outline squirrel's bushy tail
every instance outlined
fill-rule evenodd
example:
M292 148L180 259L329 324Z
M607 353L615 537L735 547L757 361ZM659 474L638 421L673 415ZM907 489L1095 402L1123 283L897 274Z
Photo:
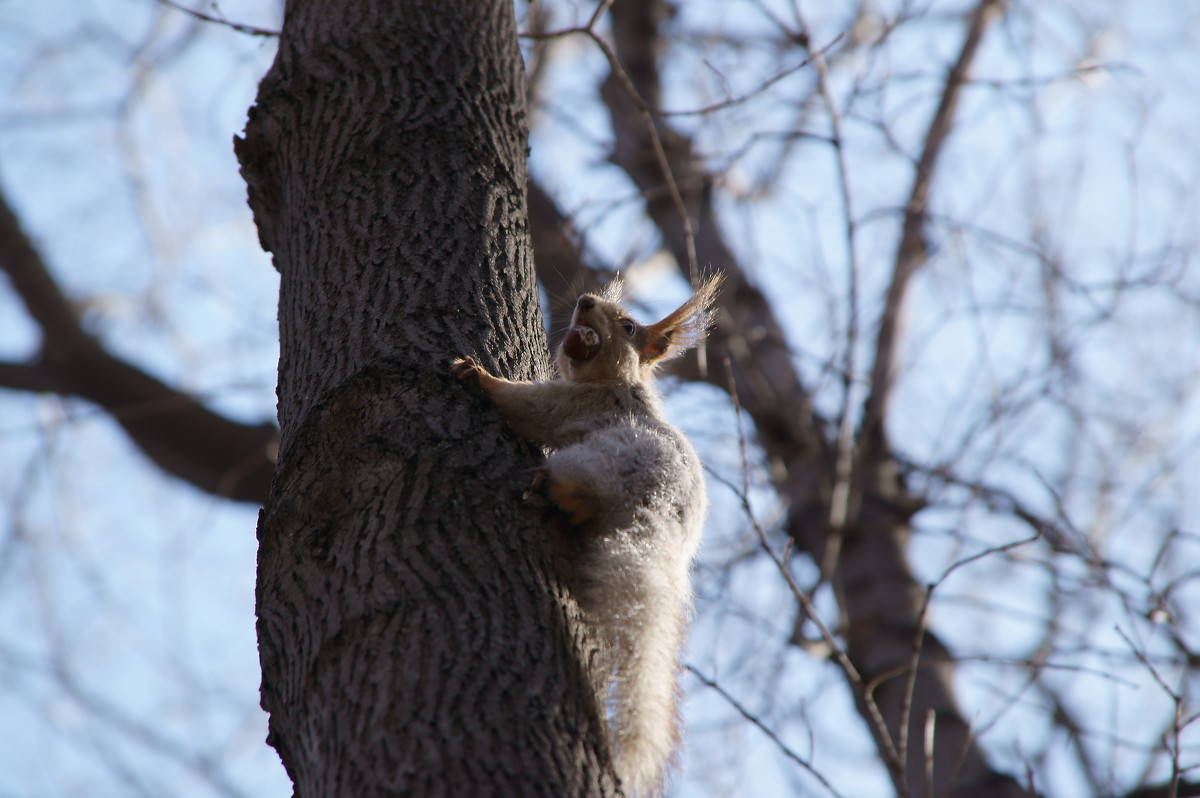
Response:
M667 584L641 584L641 599L618 624L617 659L615 690L614 742L617 772L626 795L644 798L660 795L667 767L679 743L677 674L687 612L690 606L686 577L682 582L668 577ZM654 583L664 574L649 576Z

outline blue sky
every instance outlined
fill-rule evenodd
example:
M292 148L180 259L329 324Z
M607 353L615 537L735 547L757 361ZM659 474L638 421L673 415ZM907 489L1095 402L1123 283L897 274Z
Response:
M1006 658L1026 657L1053 618L1079 650L1052 679L1101 732L1088 741L1119 785L1148 764L1143 752L1104 733L1146 742L1170 704L1144 668L1130 661L1124 635L1167 659L1173 650L1143 612L1154 587L1177 579L1181 606L1200 600L1186 575L1198 564L1196 462L1200 282L1196 276L1200 6L1161 1L1021 4L988 37L936 186L931 238L937 250L910 297L904 368L893 411L896 443L913 461L948 465L1016 493L1040 512L1064 512L1102 556L1125 567L1104 570L1122 592L1097 590L1094 572L1035 553L988 559L955 572L939 589L933 627L963 653ZM0 530L0 733L0 796L206 795L287 796L291 790L265 738L253 622L255 509L215 500L157 472L101 412L82 401L0 391L0 498L11 510ZM239 420L258 421L274 414L276 273L259 247L230 145L274 52L272 41L197 23L150 0L48 0L0 5L0 183L90 329L115 351ZM848 306L846 221L823 105L808 103L815 76L801 69L759 96L709 117L674 117L720 174L722 226L751 276L773 297L801 371L826 413L840 408ZM886 795L886 777L834 667L787 644L794 617L787 588L760 556L750 524L721 478L740 485L743 464L728 402L711 388L667 384L671 416L695 439L714 475L712 518L697 576L698 618L688 663L719 679L850 796ZM886 48L866 51L832 73L833 96L843 112L859 260L864 364L916 149L961 34L960 3L933 3L928 18L899 30ZM653 259L659 242L628 180L607 161L608 117L593 95L605 63L595 48L579 38L558 42L534 120L531 171L573 214L596 260L623 269ZM687 676L689 742L675 796L809 794L813 783L713 692ZM1011 771L1054 733L1021 668L981 662L961 668L957 686L969 714L996 725L989 753ZM666 73L666 108L691 109L746 91L800 60L799 53L700 46L679 53ZM911 560L921 580L936 581L960 558L1029 532L942 487L939 504L920 515ZM791 3L688 3L673 26L747 37L773 35ZM36 350L36 330L0 280L0 358L21 359ZM1087 795L1065 741L1049 742L1042 778L1057 796ZM630 278L647 315L678 302L686 286L650 266ZM751 447L755 517L770 530L783 512ZM804 3L816 43L846 35L843 10ZM268 28L278 25L273 1L221 3L226 16ZM1047 377L1054 339L1071 343L1069 366ZM588 16L591 5L558 3L558 23ZM808 562L793 566L802 585L816 580ZM1160 563L1154 561L1169 530L1181 530ZM833 614L831 595L818 593L818 605ZM1047 288L1055 268L1071 279ZM1055 590L1076 600L1052 606Z

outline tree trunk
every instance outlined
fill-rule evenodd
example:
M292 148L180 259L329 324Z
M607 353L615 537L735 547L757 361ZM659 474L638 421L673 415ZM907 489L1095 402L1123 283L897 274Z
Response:
M262 242L281 273L279 398L280 454L271 494L260 517L257 603L263 706L270 714L270 736L300 795L608 796L616 793L594 673L603 656L551 575L544 545L540 499L527 497L528 473L540 455L509 433L494 408L447 372L452 356L473 354L496 373L521 379L545 373L548 362L529 250L525 203L526 145L524 78L509 1L465 0L424 4L375 0L295 0L288 4L276 62L264 80L238 150Z

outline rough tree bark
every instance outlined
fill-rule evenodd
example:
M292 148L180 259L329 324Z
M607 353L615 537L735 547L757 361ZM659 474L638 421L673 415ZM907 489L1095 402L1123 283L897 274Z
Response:
M506 431L498 413L447 373L452 356L471 353L500 375L525 378L546 372L548 362L530 254L525 205L526 145L524 80L509 1L473 0L427 4L358 0L294 0L288 4L276 62L263 81L238 151L263 245L281 273L279 386L280 458L270 496L260 517L257 602L263 705L270 714L270 736L301 796L450 795L606 796L616 794L593 673L577 664L600 658L547 567L539 501L524 496L537 454Z

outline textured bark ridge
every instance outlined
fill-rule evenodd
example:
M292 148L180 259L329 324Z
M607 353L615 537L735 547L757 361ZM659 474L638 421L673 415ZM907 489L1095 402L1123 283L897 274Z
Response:
M530 378L548 364L529 249L524 195L526 144L523 74L509 2L469 0L431 4L308 0L289 3L277 61L264 80L238 151L261 238L281 273L280 458L270 498L261 514L257 599L263 706L271 713L269 742L277 748L300 796L448 795L601 796L616 794L593 674L579 664L603 660L549 575L538 501L523 498L537 454L508 433L498 415L448 374L452 355L473 354L499 375Z

